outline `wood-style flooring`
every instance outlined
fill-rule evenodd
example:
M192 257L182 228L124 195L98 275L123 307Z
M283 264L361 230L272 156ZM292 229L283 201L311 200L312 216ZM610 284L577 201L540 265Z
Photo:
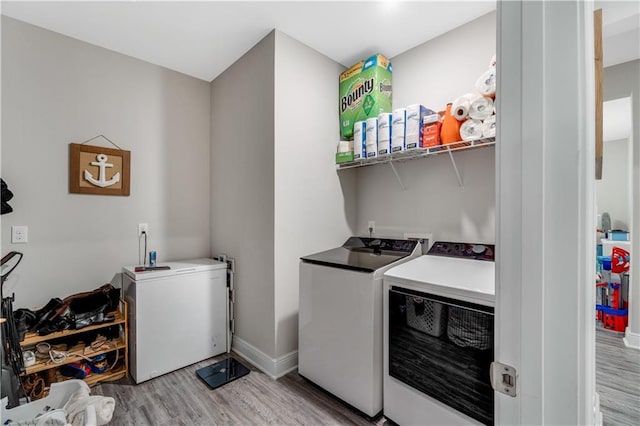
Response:
M116 409L110 425L138 425L169 426L186 425L191 426L208 425L386 425L386 419L380 416L372 421L300 376L294 371L277 380L273 380L237 355L231 354L251 370L250 374L214 390L209 389L195 374L196 370L222 359L227 355L200 362L135 386L128 378L117 382L101 384L92 389L92 394L111 396L116 399Z
M222 356L201 362L135 386L129 379L99 385L92 389L92 394L112 396L116 401L116 408L111 425L195 426L200 425L391 425L384 417L371 420L326 392L301 377L294 371L274 381L237 355L233 355L251 369L251 374L212 391L195 376L196 370L226 357ZM596 369L597 385L605 426L621 425L640 426L640 352L625 348L620 334L599 330L596 334Z
M613 333L599 328L596 333L596 390L600 397L600 406L603 417L603 426L640 426L640 351L626 348L623 342L621 333Z

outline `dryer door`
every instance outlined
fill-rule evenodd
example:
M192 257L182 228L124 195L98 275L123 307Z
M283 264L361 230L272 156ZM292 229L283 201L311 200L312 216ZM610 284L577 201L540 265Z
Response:
M491 386L489 370L494 357L493 341L494 323L493 308L455 300L392 285L388 293L389 306L388 371L390 376L418 391L484 424L494 424L494 392Z

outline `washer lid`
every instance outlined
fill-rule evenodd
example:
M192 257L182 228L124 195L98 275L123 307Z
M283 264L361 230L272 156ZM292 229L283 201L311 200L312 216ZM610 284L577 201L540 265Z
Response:
M404 283L417 285L434 294L492 305L495 299L495 263L464 258L456 258L428 255L424 255L389 269L384 275L385 280L394 283Z
M363 237L350 237L341 247L302 257L302 261L326 266L347 269L364 272L373 272L388 265L412 254L415 250L418 243L414 240L390 239Z

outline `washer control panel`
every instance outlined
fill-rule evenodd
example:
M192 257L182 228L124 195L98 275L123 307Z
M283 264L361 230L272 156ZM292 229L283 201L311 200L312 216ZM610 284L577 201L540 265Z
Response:
M412 253L418 243L416 240L389 239L364 237L352 237L347 240L343 246L345 248L358 250L359 249L364 250L371 249L375 251L386 251L402 253Z
M495 246L492 244L481 244L453 242L445 242L439 241L434 243L427 254L451 257L466 258L480 260L495 261Z

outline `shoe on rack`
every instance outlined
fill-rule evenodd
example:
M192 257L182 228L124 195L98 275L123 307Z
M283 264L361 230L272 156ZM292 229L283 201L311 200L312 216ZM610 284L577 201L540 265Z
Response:
M29 331L37 331L51 318L56 314L56 310L61 307L63 303L61 299L57 298L52 298L44 307L34 312L35 316L35 320L33 325L29 329Z

